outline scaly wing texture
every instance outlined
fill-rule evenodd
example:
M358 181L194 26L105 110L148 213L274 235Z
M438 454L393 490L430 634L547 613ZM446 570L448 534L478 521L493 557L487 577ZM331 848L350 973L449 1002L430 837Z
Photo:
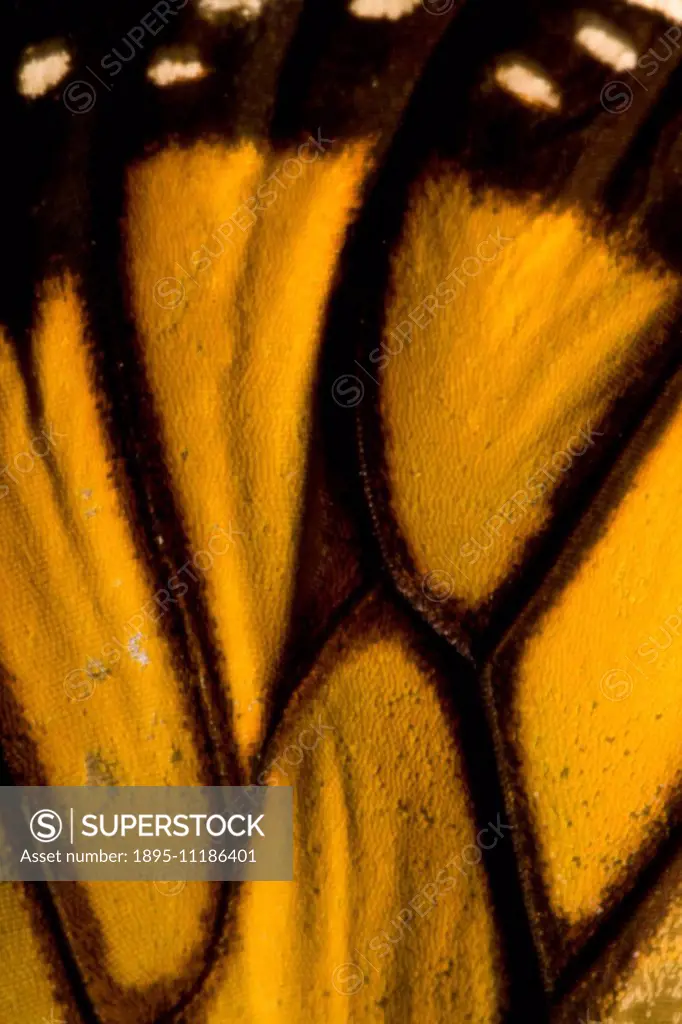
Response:
M3 47L5 125L19 140L4 195L10 261L0 298L2 610L2 781L21 784L294 785L295 882L187 886L171 897L150 884L5 885L0 893L0 1019L95 1021L409 1022L675 1019L680 1013L679 757L681 604L675 518L680 502L678 43L674 5L601 3L590 13L567 4L385 3L156 4L153 15L133 0L97 14L75 0L58 12L23 4Z

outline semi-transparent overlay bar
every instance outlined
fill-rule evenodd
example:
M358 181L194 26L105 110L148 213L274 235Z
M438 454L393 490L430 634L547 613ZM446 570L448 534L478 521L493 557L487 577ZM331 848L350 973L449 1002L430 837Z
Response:
M165 885L187 881L251 880L293 880L292 787L39 787L0 787L0 881L153 881Z

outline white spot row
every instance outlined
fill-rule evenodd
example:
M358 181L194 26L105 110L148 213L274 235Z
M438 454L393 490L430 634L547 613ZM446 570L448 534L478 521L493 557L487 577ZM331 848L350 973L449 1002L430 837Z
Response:
M444 13L452 9L454 5L443 0L431 5L423 0L351 0L350 12L359 18L396 20L405 15L413 12L420 4L429 10L429 6L433 6L433 13ZM263 0L200 0L199 11L207 20L212 20L227 12L238 11L247 16L257 16L263 7ZM682 21L682 0L626 0L630 5L640 7L660 14L674 21Z
M24 52L18 75L17 87L20 94L31 99L44 95L66 77L71 67L71 56L63 45L55 41L28 47ZM635 67L638 55L625 34L596 14L582 14L575 35L575 42L594 58L617 71L625 71ZM495 72L495 81L504 89L530 105L550 110L560 110L561 98L558 88L540 68L528 60L507 58L499 63ZM148 78L161 87L203 78L209 71L194 53L162 52L148 68ZM418 7L422 0L351 0L350 12L360 18L396 20ZM248 17L256 17L261 11L265 0L199 0L198 11L207 21L216 21L233 11ZM626 0L629 4L663 15L676 22L682 22L682 0Z
M17 79L18 93L29 99L35 99L45 94L59 84L67 75L71 69L71 54L58 42L43 44L39 47L28 47L24 52ZM188 48L183 51L177 49L160 51L153 60L148 69L147 76L155 85L162 87L203 78L207 75L209 70L201 61L194 50Z
M577 45L597 61L620 72L632 69L637 65L637 52L625 33L600 16L590 13L581 13L578 17L578 23L574 38ZM502 59L495 68L494 79L499 86L528 105L546 110L557 111L561 106L561 95L558 86L538 65L528 59L508 57ZM628 0L628 2L662 11L665 6L667 14L677 8L682 19L682 0Z
M65 78L71 66L71 54L60 44L47 42L38 47L30 46L25 50L18 75L18 90L21 95L33 99L43 95ZM171 56L158 59L149 69L148 76L156 85L165 86L203 77L208 71L197 59L185 60ZM351 0L350 12L359 18L396 20L418 7L423 0ZM254 18L261 13L265 0L199 0L198 11L201 17L210 22L218 22L224 16L236 13L248 18Z
M358 18L397 20L403 16L410 13L420 5L421 0L352 0L349 11Z

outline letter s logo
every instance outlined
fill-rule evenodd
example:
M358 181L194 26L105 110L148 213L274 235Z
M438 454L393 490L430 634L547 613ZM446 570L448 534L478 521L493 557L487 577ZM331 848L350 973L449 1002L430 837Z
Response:
M62 822L60 817L55 811L48 809L42 809L34 814L30 821L30 831L34 838L40 842L51 842L57 839L62 831Z

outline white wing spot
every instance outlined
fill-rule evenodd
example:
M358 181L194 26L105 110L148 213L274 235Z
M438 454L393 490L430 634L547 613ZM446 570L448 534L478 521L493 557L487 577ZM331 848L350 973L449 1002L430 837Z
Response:
M199 80L205 77L208 71L204 64L199 60L189 56L185 57L178 55L171 56L159 57L151 64L147 72L147 76L156 86L163 87L189 81Z
M499 63L495 71L495 80L502 88L516 96L527 104L550 110L559 110L561 105L561 98L557 88L551 80L540 71L531 66L530 62L522 62L518 60L508 60Z
M682 22L682 0L626 0L629 4L659 13L673 21L678 22Z
M144 667L150 663L150 659L146 651L144 651L141 647L143 637L141 633L138 633L131 637L127 644L128 651L132 658Z
M55 43L44 47L29 47L24 51L23 58L18 74L18 91L23 96L33 99L43 95L60 82L68 72L71 62L71 57L61 44Z
M373 19L385 18L391 20L397 20L403 16L410 13L420 5L420 0L352 0L350 7L350 12L357 17Z
M617 71L625 71L634 68L637 62L637 54L625 35L606 21L598 16L591 13L583 16L581 23L575 35L576 43L597 60L613 68Z
M198 7L200 15L207 20L212 21L220 19L222 16L233 12L237 12L249 17L254 17L261 13L262 5L262 0L200 0Z

